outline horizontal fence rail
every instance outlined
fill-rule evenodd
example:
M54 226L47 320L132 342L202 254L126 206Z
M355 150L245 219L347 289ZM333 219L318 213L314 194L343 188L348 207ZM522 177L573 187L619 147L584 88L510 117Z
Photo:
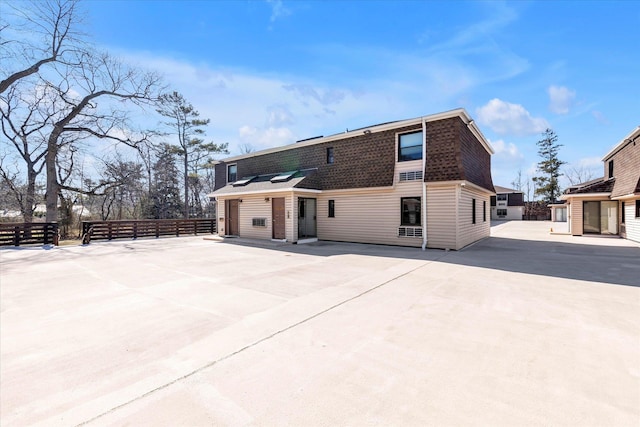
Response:
M0 223L0 246L16 246L32 244L51 244L58 245L58 223Z
M83 244L88 244L92 240L135 239L145 237L176 236L204 234L214 234L216 231L216 219L176 219L154 220L133 220L111 221L82 221Z

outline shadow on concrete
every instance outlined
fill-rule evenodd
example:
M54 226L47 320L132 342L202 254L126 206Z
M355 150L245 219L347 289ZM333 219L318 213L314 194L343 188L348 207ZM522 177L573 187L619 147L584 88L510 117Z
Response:
M423 251L419 248L323 241L301 245L248 239L225 239L223 244L257 247L264 249L319 256L330 256L350 254L432 261L541 276L541 281L546 277L552 277L620 285L640 287L640 248L627 246L588 244L580 244L578 237L575 242L563 242L528 240L500 237L490 237L460 251L449 251L430 249Z
M499 237L490 237L462 251L454 253L442 259L441 262L543 276L640 287L640 248L636 247L579 243L579 237L572 242L541 241L527 240Z

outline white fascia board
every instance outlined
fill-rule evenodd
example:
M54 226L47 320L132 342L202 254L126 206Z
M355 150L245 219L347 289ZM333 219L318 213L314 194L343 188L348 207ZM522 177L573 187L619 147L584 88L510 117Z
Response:
M287 188L272 190L256 190L252 191L240 192L226 193L217 195L212 193L209 194L208 197L221 198L233 198L236 196L242 196L260 194L268 194L288 192L303 192L317 194L322 193L322 190L306 189L291 187Z
M611 197L612 200L623 200L634 199L640 197L640 194L634 193L630 193L630 194L618 196L616 197Z
M624 138L617 144L603 157L601 161L605 162L607 160L611 157L618 151L631 142L640 137L640 126L636 127L631 133Z
M449 181L428 181L424 184L429 187L447 187L456 186L465 187L489 194L490 195L496 195L496 193L478 185L466 180L453 180Z
M363 135L364 131L381 132L414 125L420 125L423 119L427 122L429 122L456 117L461 117L464 123L467 124L474 135L479 139L483 146L490 154L494 154L494 150L464 108L457 109L425 116L368 127L366 127L329 136L310 140L267 149L251 153L231 157L218 161L213 164L234 162L241 159L264 155L288 150L299 147L303 147L335 141Z
M593 197L604 198L602 197L610 198L611 193L580 193L576 194L564 194L560 196L560 200L568 200L574 198L595 198Z

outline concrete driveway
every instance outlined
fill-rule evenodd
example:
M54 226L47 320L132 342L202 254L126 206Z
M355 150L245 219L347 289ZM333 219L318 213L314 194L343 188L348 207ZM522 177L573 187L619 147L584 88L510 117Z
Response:
M11 426L133 425L138 426L281 425L524 425L636 426L640 425L640 245L616 238L550 236L548 223L508 222L492 227L492 237L459 252L320 242L303 246L236 240L215 243L198 237L102 243L88 246L0 250L0 425Z

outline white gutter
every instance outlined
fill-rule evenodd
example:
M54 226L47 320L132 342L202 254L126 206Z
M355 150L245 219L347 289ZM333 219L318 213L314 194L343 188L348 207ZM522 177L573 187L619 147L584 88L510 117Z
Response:
M421 205L423 230L423 237L422 250L425 251L427 244L427 218L426 199L427 195L426 188L426 184L424 178L426 175L426 121L425 117L422 117L422 131L423 135L422 140L422 170L424 175L422 185L422 201Z

